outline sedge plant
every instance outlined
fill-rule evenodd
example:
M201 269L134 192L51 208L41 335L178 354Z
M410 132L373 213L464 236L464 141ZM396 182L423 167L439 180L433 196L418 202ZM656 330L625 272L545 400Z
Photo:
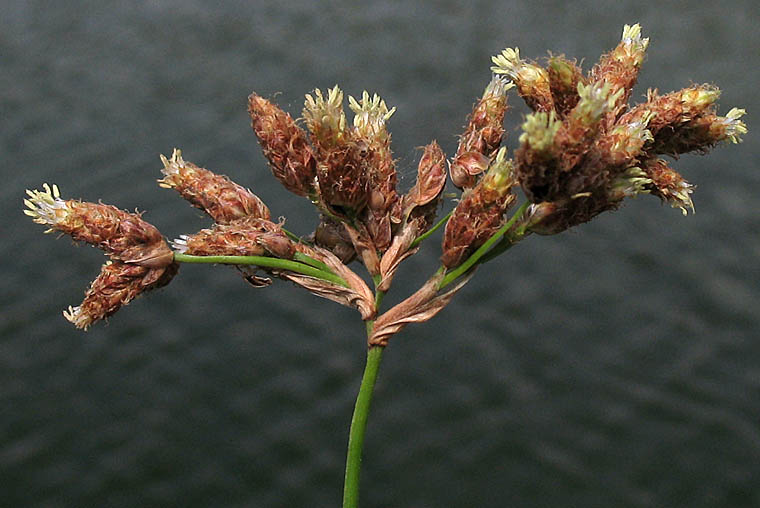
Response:
M357 507L362 449L372 396L382 356L391 338L409 324L425 322L441 311L484 264L531 235L554 235L618 207L629 197L649 193L686 214L693 209L692 187L669 163L686 152L705 153L722 141L738 143L746 132L742 109L733 108L722 117L717 111L718 88L711 85L694 85L664 95L650 88L644 102L631 106L628 102L649 42L637 24L624 27L621 42L585 73L573 59L551 55L543 65L522 58L518 48L508 48L493 58L492 77L473 109L454 155L448 157L434 140L422 149L414 185L404 193L400 192L387 124L394 111L378 95L365 92L358 98L347 97L353 121L344 113L344 93L337 87L307 94L299 121L267 99L254 93L247 99L252 128L274 175L286 189L313 202L320 222L309 236L299 236L285 229L283 221L274 221L266 204L247 188L184 159L179 149L162 159L160 186L174 191L213 218L214 226L167 242L162 234L140 216L105 204L63 199L55 185L27 192L25 213L48 228L101 248L109 258L87 290L83 302L62 312L80 330L107 318L137 296L170 283L182 263L233 264L251 286L265 287L275 278L288 281L316 295L355 308L366 325L367 359L350 427L345 475L343 507ZM381 307L400 264L419 251L438 229L443 229L440 265L417 291L390 309ZM509 158L503 123L513 89L533 111L524 117L518 146ZM436 219L444 205L443 192L448 180L461 191L451 211ZM368 277L360 277L350 266L363 267ZM518 205L517 188L522 189L523 203Z

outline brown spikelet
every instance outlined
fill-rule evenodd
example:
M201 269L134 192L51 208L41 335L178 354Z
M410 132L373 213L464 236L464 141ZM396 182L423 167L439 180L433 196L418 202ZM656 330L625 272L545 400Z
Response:
M663 201L676 208L680 208L685 215L689 209L694 210L694 206L690 196L693 190L693 185L689 184L680 174L671 168L665 160L659 159L652 159L645 162L643 166L643 170L652 183L648 187L650 193L658 197Z
M287 190L301 196L309 196L315 193L316 161L305 131L298 126L289 114L267 100L254 93L249 96L249 112L252 123L252 128L258 139L264 154L268 161L273 174Z
M549 112L555 110L547 70L532 62L527 61L520 58L519 48L507 48L500 54L491 58L494 65L490 68L494 73L507 75L515 84L519 95L534 112Z
M453 183L460 188L470 188L475 185L478 175L487 169L489 163L489 159L500 146L504 134L503 121L507 108L507 92L512 86L504 77L494 76L481 97L474 106L465 130L460 139L457 151L450 165L450 171Z
M231 181L228 177L216 174L183 159L180 150L175 149L170 160L161 154L161 159L164 165L162 171L165 176L158 182L161 187L175 189L180 195L194 206L205 211L216 223L223 224L248 216L264 219L270 219L270 212L266 205L254 194L249 190Z
M102 320L112 315L122 307L141 294L168 284L177 272L178 264L172 263L160 268L155 268L120 262L109 262L103 266L99 275L92 283L85 295L84 300L80 306L70 308L63 313L65 318L71 322L78 328L85 330L96 321Z
M351 139L358 149L358 155L364 167L363 173L368 177L368 189L367 212L361 219L365 224L377 250L385 252L391 240L391 212L397 204L399 197L396 190L397 178L395 163L390 147L391 137L386 128L386 124L396 109L389 109L383 100L376 94L372 96L364 90L360 101L349 96L349 105L355 114L353 127L350 131Z
M313 241L318 246L327 249L339 258L343 263L347 264L353 260L356 256L356 251L347 232L343 225L323 215L313 235Z
M641 27L637 24L624 26L623 32L620 43L610 52L602 56L599 61L592 69L589 74L589 82L596 83L606 83L611 86L611 94L615 96L615 103L610 110L617 111L625 107L638 77L639 71L645 55L649 40L641 37ZM620 95L615 95L619 91L623 91Z
M488 172L474 188L465 192L446 225L444 234L442 262L445 267L452 268L457 266L497 231L504 221L504 214L517 197L509 191L514 183L511 162L505 159L506 149L502 148L497 155Z
M247 217L227 224L217 224L209 229L204 229L193 235L184 235L174 241L174 247L181 252L191 255L206 256L222 255L227 256L272 256L285 259L291 259L295 253L295 244L282 230L280 225L267 220Z
M88 243L103 250L111 259L151 267L162 267L171 263L173 255L157 228L141 218L141 214L128 212L106 204L61 199L57 186L49 186L45 183L43 191L27 191L29 198L24 201L27 208L24 213L31 216L35 222L49 226L49 231L59 231L70 235L74 240Z
M549 60L547 69L550 88L556 113L560 119L564 118L577 104L580 99L577 89L579 83L585 84L585 80L581 68L573 61L567 59L561 56L552 56Z

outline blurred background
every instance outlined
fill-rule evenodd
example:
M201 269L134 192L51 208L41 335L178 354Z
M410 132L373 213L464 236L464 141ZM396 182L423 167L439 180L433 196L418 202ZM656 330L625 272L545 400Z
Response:
M742 145L718 147L709 157L685 156L673 165L695 185L696 214L687 217L645 195L618 210L556 237L533 237L481 270L448 308L427 324L410 327L394 338L384 357L369 426L362 477L362 506L426 507L499 506L760 506L760 266L760 164L757 152L760 14L755 1L697 2L356 2L268 1L98 1L49 2L5 0L0 25L0 155L2 159L0 271L0 489L4 506L339 506L348 426L364 362L365 338L358 314L279 281L265 290L248 287L232 268L186 265L169 287L142 298L84 334L65 321L60 311L79 302L104 259L99 251L48 235L21 213L24 190L56 182L64 195L139 210L170 239L208 226L210 221L172 192L158 188L160 156L179 146L186 158L252 188L295 233L311 233L317 220L311 204L284 191L270 174L250 129L245 100L253 89L299 117L305 92L338 84L350 95L377 91L397 111L390 122L403 190L412 185L421 146L436 138L451 155L473 102L490 79L490 56L517 45L526 58L543 58L550 51L583 61L584 70L618 43L623 25L640 22L651 44L633 99L640 100L650 86L664 92L703 82L721 86L720 112L745 106L750 131ZM404 265L387 300L391 305L412 292L436 269L441 247L435 239ZM512 94L506 145L514 149L526 107Z

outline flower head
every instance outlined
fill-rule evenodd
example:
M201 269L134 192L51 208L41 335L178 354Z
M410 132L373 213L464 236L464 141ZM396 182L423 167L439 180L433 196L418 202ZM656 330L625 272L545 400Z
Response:
M85 295L83 302L78 306L69 308L63 311L63 316L70 322L80 329L86 330L94 323L107 318L115 313L122 307L141 294L168 284L177 272L178 264L171 264L162 269L151 269L144 266L118 262L108 262L103 266L99 275L91 284Z
M512 162L506 158L506 148L502 147L498 151L485 175L474 188L466 191L446 225L444 233L442 263L448 268L456 267L464 261L466 257L482 245L497 231L504 221L504 215L516 198L511 191L514 181Z
M349 95L349 105L351 109L355 114L353 122L355 128L358 134L364 138L378 138L383 143L388 136L385 125L396 110L395 106L389 110L384 100L383 100L375 93L371 98L367 91L363 91L361 99L358 101L353 97Z
M314 90L314 95L306 94L302 115L312 135L313 142L326 148L344 142L346 134L346 118L343 109L343 91L336 85L327 91L326 97L319 88Z

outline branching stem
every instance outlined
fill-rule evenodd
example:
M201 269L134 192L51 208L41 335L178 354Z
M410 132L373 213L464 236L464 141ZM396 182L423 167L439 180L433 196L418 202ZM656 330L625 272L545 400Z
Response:
M525 202L519 207L511 218L492 236L465 261L460 265L446 274L439 285L439 289L441 289L449 284L465 273L478 263L494 244L501 239L504 235L524 213L530 204L529 202Z
M344 287L349 287L346 281L335 274L313 266L296 261L264 256L197 256L179 253L174 253L174 261L182 263L204 263L217 264L250 265L286 270L317 278L340 285Z

